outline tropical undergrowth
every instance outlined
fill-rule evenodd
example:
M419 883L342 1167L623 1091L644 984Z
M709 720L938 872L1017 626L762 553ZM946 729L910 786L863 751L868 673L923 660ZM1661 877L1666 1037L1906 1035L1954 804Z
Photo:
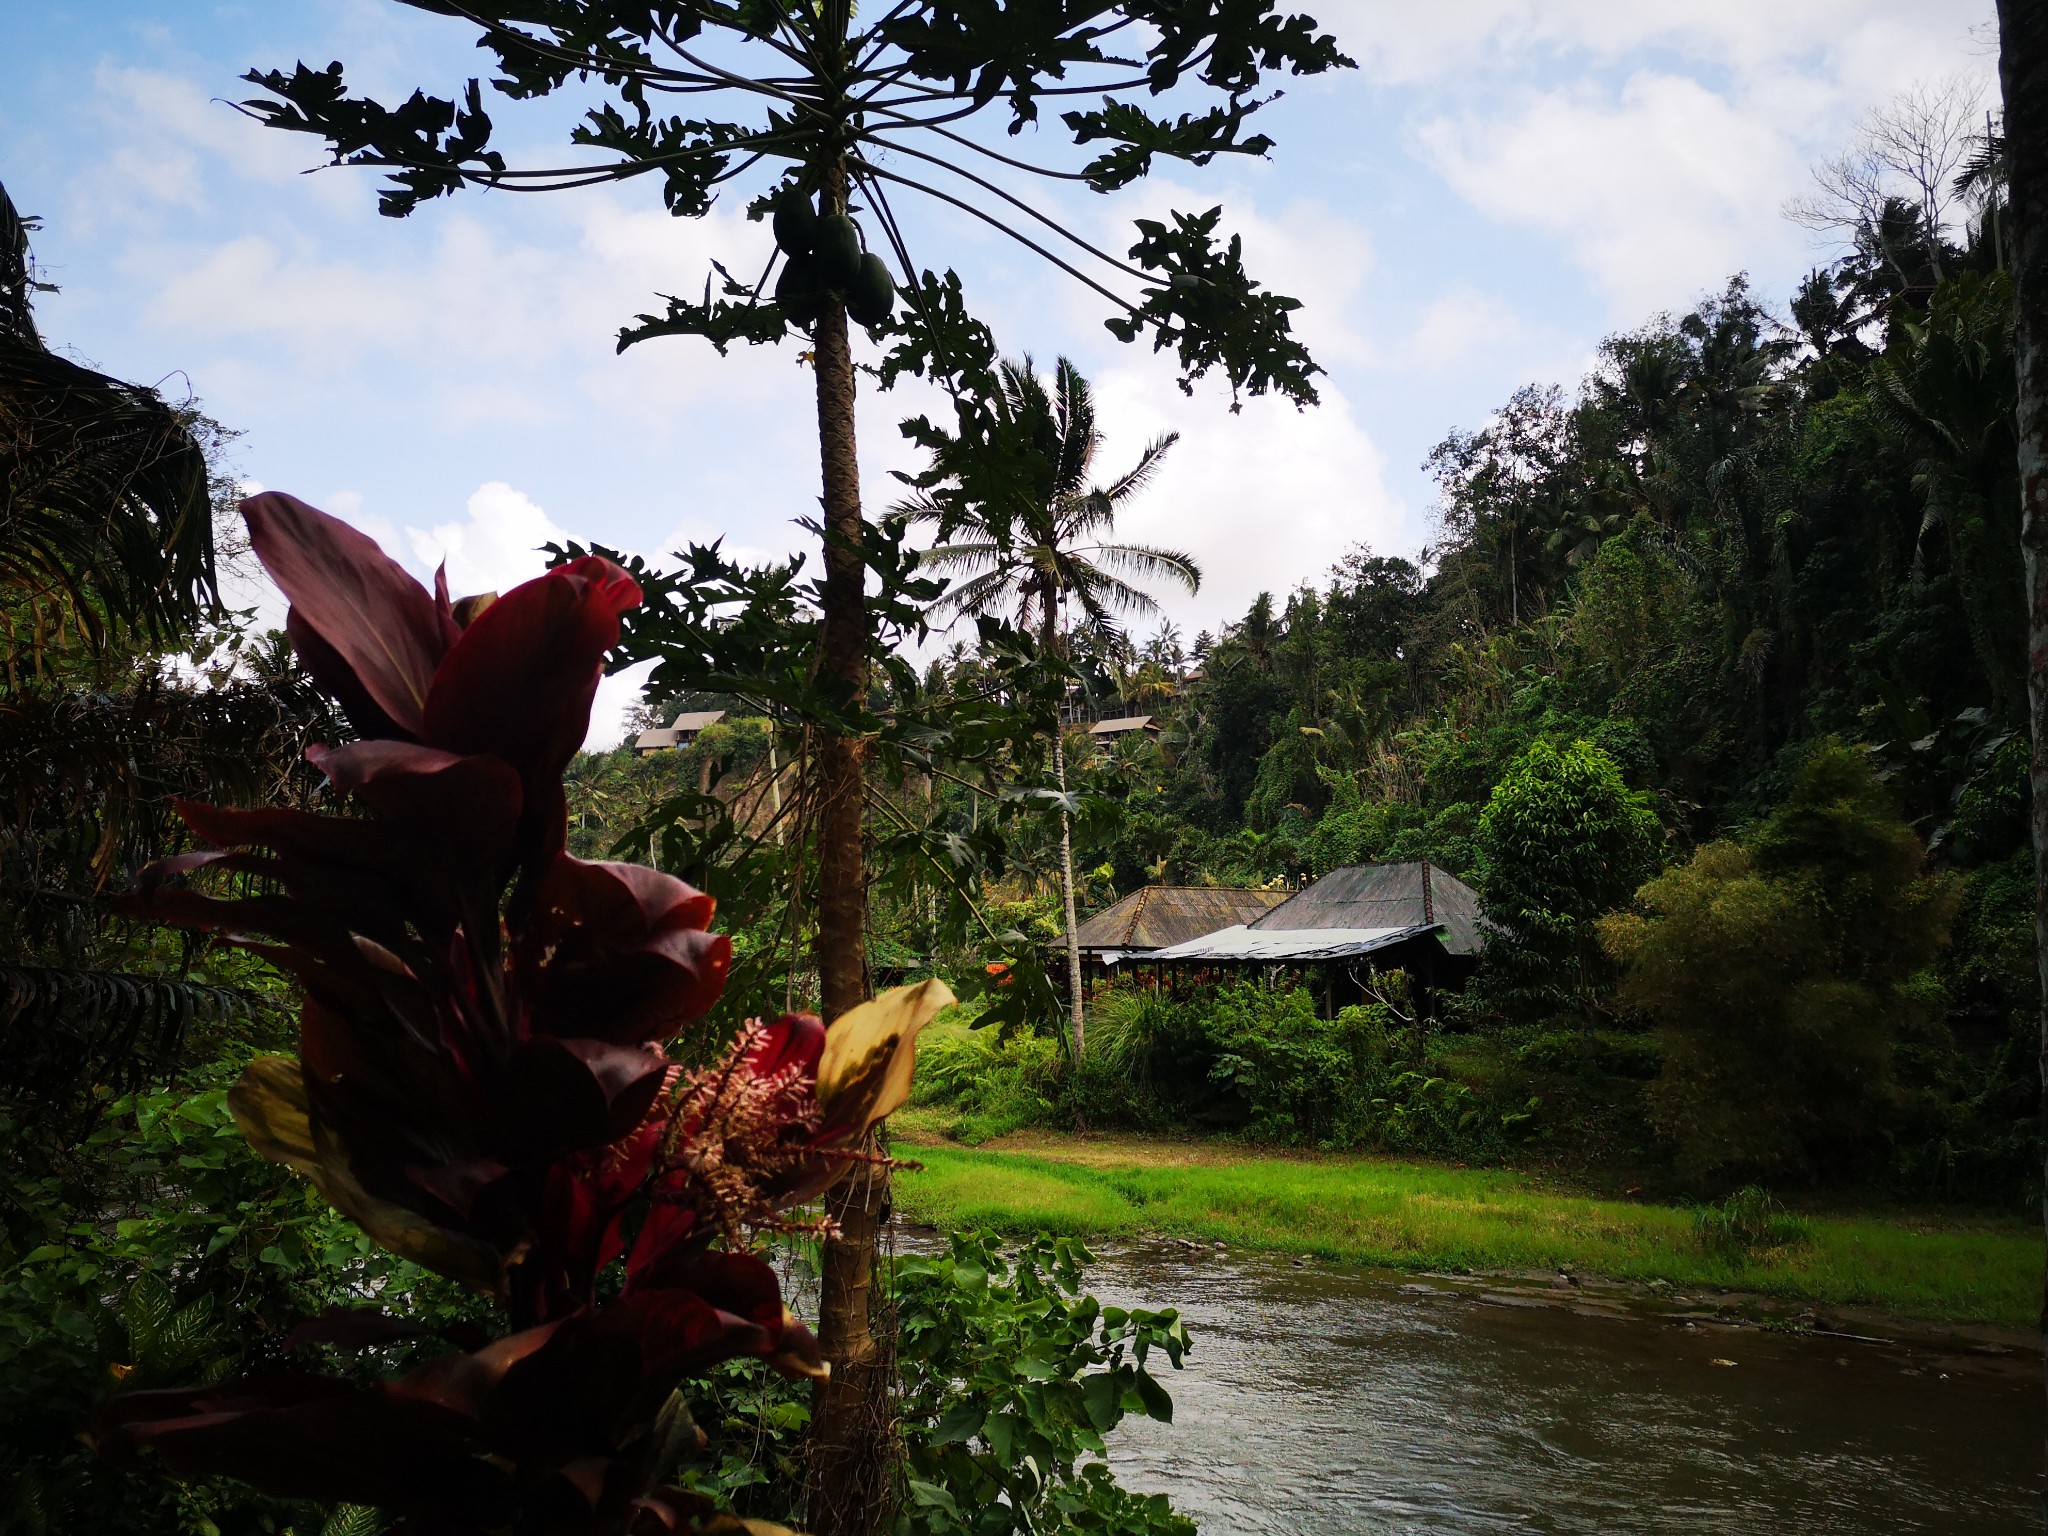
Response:
M1160 1132L1191 1129L1264 1145L1332 1149L1376 1149L1489 1161L1505 1159L1529 1136L1539 1104L1518 1077L1474 1082L1459 1070L1455 1043L1380 1001L1347 1007L1328 1020L1319 1016L1312 993L1301 987L1271 988L1249 981L1178 992L1119 986L1095 996L1079 1062L1061 1042L1028 1033L1007 1038L962 1027L934 1031L920 1055L917 1103L954 1110L951 1135L970 1144L1032 1125Z

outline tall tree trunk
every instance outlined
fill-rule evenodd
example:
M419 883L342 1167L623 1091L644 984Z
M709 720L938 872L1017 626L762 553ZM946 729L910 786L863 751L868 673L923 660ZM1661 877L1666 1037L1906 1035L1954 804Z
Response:
M2048 1090L2048 0L1999 0L2000 70L2005 109L2016 306L2017 426L2023 549L2028 600L2028 685L2033 747L2031 766L2031 823L2035 850L2037 951L2043 992L2040 1057L2044 1086ZM2044 1273L2041 1329L2044 1355L2048 1355L2048 1273ZM2044 1166L2044 1222L2048 1222L2048 1166ZM2048 1126L2048 1091L2044 1091L2043 1121Z
M1081 965L1077 926L1077 906L1072 854L1071 819L1063 805L1061 812L1061 830L1060 849L1066 933L1072 1043L1075 1062L1079 1062L1084 1044L1084 1018ZM1063 742L1063 722L1056 726L1053 746L1057 783L1063 797L1067 788Z
M871 1328L870 1303L878 1234L888 1197L888 1175L879 1167L859 1165L826 1195L826 1208L839 1233L822 1245L819 1336L832 1375L817 1392L811 1441L809 1526L819 1536L874 1536L888 1516L893 1442L890 1381L893 1353L879 1348ZM825 528L820 678L857 700L866 687L867 621L860 545L863 531L855 425L855 380L846 312L834 302L815 327L814 350ZM867 905L863 847L864 740L824 731L819 758L817 940L822 1012L829 1023L868 998L865 929ZM848 191L843 164L828 174L820 201L824 212L844 211Z
M1069 988L1070 1020L1074 1060L1078 1065L1084 1044L1084 1012L1071 837L1071 818L1063 805L1060 815L1061 833L1061 866ZM1048 591L1043 598L1042 649L1050 656L1059 645L1057 595ZM1063 797L1067 788L1064 749L1064 706L1056 712L1052 746L1057 785Z

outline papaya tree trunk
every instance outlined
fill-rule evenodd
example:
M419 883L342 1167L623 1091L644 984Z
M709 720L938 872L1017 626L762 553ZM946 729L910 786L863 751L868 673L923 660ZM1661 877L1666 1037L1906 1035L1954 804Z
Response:
M2048 0L1998 0L2001 82L2004 100L2016 307L2017 429L2023 548L2028 610L2028 695L2033 748L2031 764L2031 826L2035 851L2037 952L2043 992L2040 1049L2043 1083L2048 1086ZM2048 1356L2048 1273L2044 1273L2041 1338ZM2044 1166L2044 1222L2048 1222L2048 1166ZM2044 1091L2043 1121L2048 1126L2048 1091Z
M822 1244L819 1338L832 1373L817 1392L810 1448L809 1525L816 1536L875 1536L889 1508L893 1431L889 1374L894 1352L879 1350L871 1327L870 1304L878 1231L888 1198L888 1176L878 1167L859 1165L826 1195L826 1208L839 1233ZM867 622L860 545L863 531L855 424L855 380L845 308L834 301L815 326L814 351L825 529L820 679L857 699L867 684ZM826 730L820 745L817 816L819 863L816 952L823 1015L829 1022L866 1000L869 993L865 937L867 906L863 843L865 741ZM843 212L848 191L843 164L826 177L822 211Z

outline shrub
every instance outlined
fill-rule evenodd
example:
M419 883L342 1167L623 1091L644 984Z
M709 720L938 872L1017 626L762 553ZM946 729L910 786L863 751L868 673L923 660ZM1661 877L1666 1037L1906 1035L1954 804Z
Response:
M1002 1038L992 1029L950 1031L930 1038L919 1052L914 1103L951 1106L963 1112L951 1130L955 1138L972 1145L1052 1118L1063 1075L1065 1044L1047 1037L1027 1035Z
M1138 1496L1117 1485L1105 1460L1105 1438L1128 1413L1171 1421L1172 1401L1153 1373L1162 1358L1178 1369L1191 1340L1175 1312L1103 1307L1081 1288L1090 1253L1073 1239L1040 1237L1005 1255L991 1233L954 1236L947 1255L903 1258L896 1265L907 1495L896 1526L897 1536L1000 1536L1039 1531L1087 1531L1109 1536L1193 1536L1195 1528L1160 1495Z
M1724 1203L1700 1205L1695 1212L1695 1232L1703 1249L1723 1257L1738 1258L1762 1251L1805 1245L1811 1241L1811 1225L1803 1218L1789 1212L1763 1188L1749 1184L1728 1197Z
M1944 943L1957 900L1951 881L1921 874L1921 843L1893 811L1864 754L1835 742L1818 747L1799 771L1784 804L1744 842L1709 844L1686 865L1649 882L1638 894L1641 912L1612 915L1600 927L1607 949L1626 969L1618 996L1654 1022L1664 1064L1649 1097L1651 1118L1677 1147L1680 1171L1700 1181L1738 1171L1815 1174L1869 1154L1899 1101L1892 1054L1899 1036L1933 1010L1918 977Z
M1510 1146L1528 1117L1528 1104L1505 1105L1433 1064L1430 1043L1381 1003L1350 1007L1328 1020L1317 1017L1312 996L1305 988L1270 989L1253 981L1180 995L1145 991L1112 991L1099 1001L1082 1067L1068 1077L1060 1110L1090 1123L1146 1129L1165 1124L1230 1131L1265 1143L1333 1148L1374 1146L1460 1157L1498 1157Z
M1490 968L1501 970L1511 986L1556 998L1584 995L1601 984L1596 919L1622 904L1656 868L1660 833L1647 796L1626 787L1620 767L1606 752L1581 739L1561 747L1539 739L1506 769L1479 820L1476 844L1486 914L1504 933L1490 949Z
M955 1235L944 1254L902 1256L893 1262L899 1381L895 1403L903 1444L904 1493L891 1536L1015 1536L1025 1532L1098 1533L1102 1536L1192 1536L1193 1526L1160 1495L1142 1496L1119 1487L1103 1457L1116 1425L1129 1413L1170 1420L1171 1401L1156 1375L1162 1357L1177 1369L1191 1342L1175 1312L1105 1308L1083 1288L1091 1253L1074 1239L1040 1237L1005 1251L992 1233ZM679 1468L678 1481L753 1520L791 1521L802 1515L804 1436L810 1422L811 1387L782 1379L756 1359L733 1360L687 1388L690 1412L709 1440ZM802 1269L802 1249L785 1255Z

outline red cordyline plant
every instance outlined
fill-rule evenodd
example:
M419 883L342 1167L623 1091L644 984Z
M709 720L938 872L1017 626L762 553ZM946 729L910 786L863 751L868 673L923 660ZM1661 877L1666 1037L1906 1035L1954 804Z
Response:
M268 956L303 984L299 1056L255 1060L228 1098L253 1149L298 1171L387 1250L497 1297L509 1325L502 1337L372 1384L286 1369L210 1387L128 1394L105 1406L95 1434L110 1451L152 1446L175 1473L233 1475L277 1496L378 1506L406 1533L666 1532L744 1527L663 1479L697 1435L674 1392L681 1380L727 1357L758 1356L793 1375L825 1374L814 1337L785 1309L774 1272L743 1245L858 1162L865 1133L907 1096L916 1032L951 996L938 981L896 990L825 1025L808 1013L747 1026L712 1066L685 1071L662 1048L719 998L731 942L708 931L712 898L651 868L570 858L561 774L583 739L604 656L641 592L625 571L592 556L498 596L450 601L443 575L431 594L356 530L288 496L268 492L243 503L254 549L291 603L288 630L310 674L337 697L361 740L309 753L351 815L180 805L189 827L212 848L152 866L130 909L181 926L212 930ZM404 1319L366 1310L309 1322L293 1342L360 1345L422 1334ZM227 900L165 883L203 867L254 878L263 893Z

